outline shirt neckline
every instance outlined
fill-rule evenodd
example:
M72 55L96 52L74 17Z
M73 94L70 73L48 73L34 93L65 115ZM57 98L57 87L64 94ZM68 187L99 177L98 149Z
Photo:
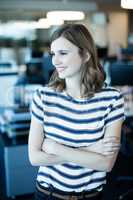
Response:
M63 91L63 93L69 100L73 102L77 102L80 103L81 102L82 103L90 101L90 99L92 99L95 95L94 96L90 98L89 97L81 98L83 97L79 98L81 97L77 98L79 97L74 97L70 95L70 94L65 91Z

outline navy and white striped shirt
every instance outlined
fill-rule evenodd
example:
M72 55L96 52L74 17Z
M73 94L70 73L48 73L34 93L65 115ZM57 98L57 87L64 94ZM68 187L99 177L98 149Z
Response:
M32 114L39 122L43 124L44 128L44 133L46 137L54 140L60 143L68 146L77 148L79 147L88 146L104 137L105 128L111 124L116 121L124 118L124 101L119 91L114 88L110 87L103 88L100 92L95 94L93 98L80 99L74 98L70 96L64 92L57 92L50 88L46 87L37 90L34 95L32 103ZM75 163L68 163L52 165L53 166L41 166L38 173L37 180L42 186L47 187L50 185L52 185L59 190L71 192L71 191L80 192L84 190L90 190L95 188L105 183L106 172L99 171L87 168L80 166Z

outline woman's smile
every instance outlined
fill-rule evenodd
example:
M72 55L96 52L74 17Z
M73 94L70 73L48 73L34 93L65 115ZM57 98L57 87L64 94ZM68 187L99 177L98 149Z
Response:
M57 67L56 69L58 73L61 73L67 69L67 67Z

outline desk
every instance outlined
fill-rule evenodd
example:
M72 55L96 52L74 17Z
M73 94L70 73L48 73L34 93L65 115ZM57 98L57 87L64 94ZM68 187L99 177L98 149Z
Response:
M28 140L27 136L20 137L18 138L10 139L5 135L0 134L0 189L4 198L8 197L12 197L13 198L18 195L29 194L34 192L35 182L37 172L38 168L36 167L31 166L31 165L28 158L28 149L27 140Z

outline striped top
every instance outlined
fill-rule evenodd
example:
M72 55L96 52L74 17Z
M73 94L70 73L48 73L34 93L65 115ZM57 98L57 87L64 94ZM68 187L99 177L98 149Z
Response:
M74 98L70 96L65 92L57 92L52 89L47 87L44 87L37 90L34 95L32 103L32 114L39 122L43 124L44 128L44 133L46 137L54 140L62 144L72 147L76 148L90 145L104 137L105 127L120 119L124 118L124 101L119 91L114 88L110 87L103 88L100 92L95 94L92 98L80 99ZM99 171L87 168L86 168L75 163L69 162L68 163L52 165L50 166L41 166L37 176L37 180L42 186L47 187L52 184L56 188L61 190L70 192L74 191L76 192L80 192L84 190L90 190L95 188L105 183L106 172Z

